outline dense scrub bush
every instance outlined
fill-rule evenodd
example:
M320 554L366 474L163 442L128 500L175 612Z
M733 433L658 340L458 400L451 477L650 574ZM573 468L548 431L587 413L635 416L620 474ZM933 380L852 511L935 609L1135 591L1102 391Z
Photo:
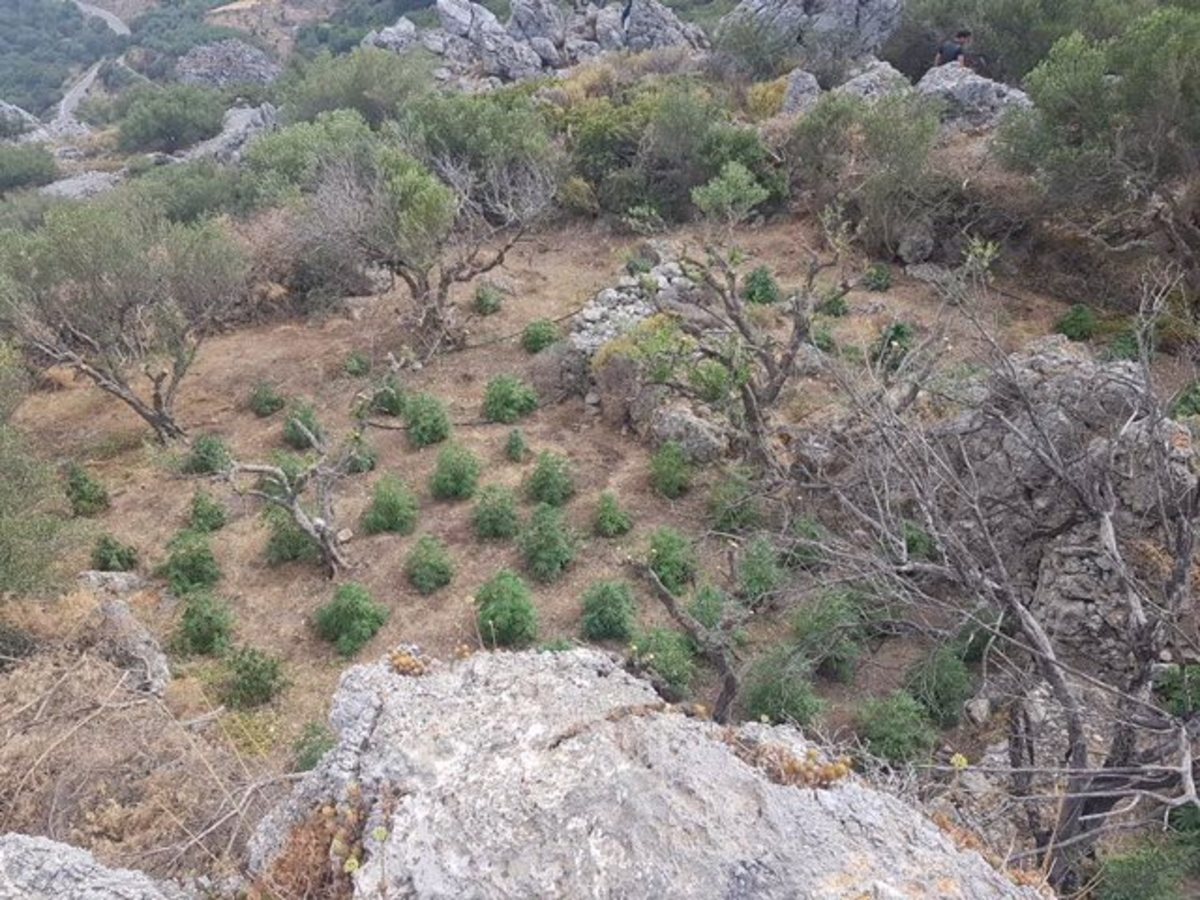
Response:
M628 533L632 526L632 518L628 512L621 507L615 495L610 492L603 492L599 498L597 507L593 519L593 530L596 535L607 538L614 538Z
M870 752L893 764L901 764L917 761L927 756L932 751L937 739L936 731L926 716L924 707L907 692L897 691L885 697L867 701L860 711L858 719L859 731Z
M31 453L21 435L4 421L9 411L8 402L21 396L18 390L7 396L3 389L16 388L15 380L3 378L3 345L0 343L0 472L4 473L0 479L0 594L11 592L24 595L40 594L54 585L54 566L61 558L66 535L62 486L51 469Z
M99 538L93 548L91 562L93 569L111 572L126 572L134 570L138 563L138 554L135 548L117 540L110 535L105 534Z
M1095 335L1098 324L1095 314L1088 305L1076 304L1057 322L1055 328L1056 332L1065 336L1072 341L1083 342L1091 340Z
M232 455L225 441L217 435L197 435L181 465L182 471L187 474L213 475L226 471L232 463Z
M370 374L372 366L370 357L365 353L361 351L354 351L347 356L343 365L343 369L347 375L357 378L365 377Z
M684 633L668 629L652 629L635 639L631 648L634 659L639 665L654 673L672 692L681 697L686 695L695 673L696 665L692 643Z
M236 167L221 165L211 160L198 160L191 162L155 167L129 184L129 189L133 196L151 208L157 209L171 222L191 224L215 216L225 214L240 216L250 211L256 202L257 196L255 183Z
M835 318L841 318L849 314L849 305L844 291L835 290L822 299L816 306L817 313Z
M493 647L500 646L516 647L528 645L537 639L538 621L529 590L520 577L505 568L483 584L476 594L478 628L484 642Z
M229 606L213 596L210 591L202 590L190 593L186 597L175 644L178 651L186 655L200 655L221 656L231 647L233 616Z
M485 316L492 315L500 311L503 303L503 293L494 285L487 283L479 284L474 293L472 308L478 315Z
M628 584L618 581L603 581L595 583L588 588L583 597L582 629L584 636L590 640L628 640L632 634L635 605L632 590Z
M775 723L792 723L801 727L807 726L820 714L824 705L814 691L807 662L802 657L786 648L782 648L755 662L748 675L743 701L747 718Z
M449 415L441 401L429 394L423 393L410 397L405 404L404 415L408 439L413 446L420 448L444 441L449 437L451 430Z
M296 34L296 49L307 55L313 55L326 50L336 55L350 52L360 46L362 39L369 30L394 24L401 15L408 15L417 24L426 25L417 21L417 15L425 6L424 0L350 0L338 6L328 18L300 26Z
M324 438L324 433L317 419L315 410L309 403L296 403L289 411L283 427L283 441L294 450L303 451L314 447L314 439L320 441Z
M406 535L412 533L417 520L419 508L417 499L404 481L397 476L386 474L379 479L374 488L371 501L363 515L362 522L364 531L368 534L390 533Z
M714 46L714 54L720 70L757 82L772 80L798 65L798 48L788 35L786 29L765 26L748 17L722 23L716 35Z
M795 646L814 672L823 676L844 682L853 680L856 664L866 649L865 642L869 635L861 596L849 590L830 590L819 594L797 609L792 620Z
M367 153L377 142L365 120L353 110L340 109L334 112L319 114L313 122L300 122L259 137L244 152L242 163L257 185L259 198L265 200L293 195L295 191L315 187L324 169L343 156Z
M360 430L354 434L348 441L343 451L345 470L348 474L363 474L374 470L378 463L378 452L366 439Z
M519 463L523 462L529 456L529 450L523 432L519 429L512 429L508 434L505 445L505 456L510 462Z
M218 93L198 87L178 84L138 92L121 121L119 129L119 142L124 150L145 150L172 153L217 134L221 127L225 107Z
M227 522L227 513L224 505L207 492L202 490L197 490L193 496L189 513L189 529L199 533L208 533L221 529Z
M348 583L338 586L332 600L317 610L314 622L318 636L332 643L343 657L351 657L374 636L388 619L388 609L376 602L362 585L355 583Z
M906 691L921 704L933 721L941 727L952 727L958 723L964 703L970 698L973 688L973 680L969 671L959 655L951 647L940 647L919 663L909 672L906 681Z
M248 403L249 407L254 414L261 418L266 418L283 409L286 404L286 400L278 391L276 387L267 382L259 382L250 394Z
M420 593L424 595L431 594L450 583L455 573L455 567L444 544L438 539L429 535L423 535L412 548L405 562L405 573L411 585Z
M868 290L875 292L886 292L892 287L892 277L891 268L885 263L876 263L869 267L863 275L863 286Z
M532 577L539 582L548 583L557 580L575 559L578 543L575 533L565 521L560 510L543 502L534 510L529 523L519 537L518 542L526 567Z
M690 542L681 532L669 527L660 527L650 537L649 564L651 569L671 594L680 595L695 576L699 568L695 550Z
M569 461L563 456L544 450L538 457L536 467L527 480L526 490L530 499L538 503L548 504L552 506L562 506L575 494L574 482Z
M731 392L736 385L735 376L725 364L713 359L702 359L687 369L687 378L690 385L696 392L700 400L718 407L724 404L729 400Z
M1200 381L1193 381L1175 398L1170 407L1170 415L1175 418L1187 417L1200 415Z
M88 517L96 516L110 507L110 499L106 488L83 468L73 463L68 467L66 483L66 495L75 516Z
M938 548L936 538L918 524L910 520L904 520L902 524L902 534L905 544L905 551L908 558L928 561L936 559L938 555Z
M222 693L223 701L233 708L249 708L262 705L270 701L286 687L287 681L283 673L281 660L252 647L243 647L235 651L228 660L228 674Z
M708 504L713 528L718 531L735 533L758 526L762 519L761 503L750 472L742 467L731 470L710 489Z
M263 514L268 526L268 539L265 551L268 565L275 566L296 561L319 563L321 557L320 548L296 523L292 516L286 511L276 506L269 506Z
M57 176L57 167L53 155L40 144L0 144L0 195L11 190L28 187L35 187L50 183Z
M442 450L439 454L430 485L433 496L438 499L447 500L458 500L469 499L474 495L481 470L481 463L472 451L458 444L451 444Z
M651 484L656 492L669 499L676 499L689 489L692 479L692 468L679 442L667 441L651 457Z
M369 401L369 412L377 414L397 417L405 415L407 403L407 396L395 378L390 374L373 392Z
M537 396L534 389L515 376L509 375L500 375L489 381L485 393L483 408L485 418L491 422L510 424L531 413L537 408Z
M747 277L743 289L743 296L747 303L762 305L777 303L781 298L781 290L769 267L762 265L752 270Z
M426 90L430 83L428 68L411 54L400 55L376 48L363 47L343 56L322 54L297 66L280 85L280 95L289 120L295 122L310 121L325 113L340 110L353 110L374 128L391 119L399 119L410 100Z
M694 595L687 608L690 615L705 628L714 629L719 626L732 599L722 590L714 585L706 583L702 585L695 591Z
M221 573L206 535L184 530L170 541L168 558L160 568L159 574L166 578L172 593L181 597L191 592L211 587L219 581Z
M789 540L780 560L789 568L816 569L825 563L827 555L824 544L828 537L828 532L817 520L806 517L800 517L791 522Z
M785 580L785 573L779 562L779 554L771 540L762 535L751 540L744 548L739 559L737 572L738 584L738 591L748 605L756 606L770 600L773 594L778 590Z
M509 488L492 485L484 488L480 494L473 512L472 521L475 532L479 538L487 540L503 540L515 537L520 529L516 496Z
M527 353L535 354L555 343L559 338L558 328L553 322L547 319L539 319L531 322L524 328L521 337L521 346Z
M305 772L313 770L325 755L337 745L337 741L331 730L321 722L307 722L293 745L293 767L295 772Z
M718 174L704 184L691 190L691 200L698 210L710 220L722 222L730 226L745 220L754 209L769 198L770 192L759 183L751 172L738 161L726 162ZM748 279L747 290L753 290L756 302L771 303L772 291L777 297L778 287L769 271L764 266L753 271Z

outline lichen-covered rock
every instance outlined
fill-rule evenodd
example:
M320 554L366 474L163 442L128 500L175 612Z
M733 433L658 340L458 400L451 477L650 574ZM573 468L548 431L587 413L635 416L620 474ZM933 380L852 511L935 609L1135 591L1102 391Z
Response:
M697 26L682 22L674 12L656 0L631 0L624 22L625 46L632 51L643 51L671 47L685 47L702 48L708 44L703 31Z
M822 89L815 75L803 69L797 68L790 73L782 107L782 112L786 114L801 114L809 111L818 103L822 94Z
M56 181L40 188L39 193L48 196L71 200L85 199L111 191L125 179L121 173L115 172L88 171Z
M194 46L176 63L176 77L183 83L222 89L231 85L248 84L270 84L281 74L281 67L260 49L235 38L231 38L213 43Z
M117 665L135 674L137 689L161 697L172 679L167 659L158 642L145 626L137 619L123 600L105 596L100 603L100 622L95 634L100 655Z
M487 74L511 81L535 76L542 71L542 60L528 44L514 38L488 9L469 0L437 0L437 11L442 26L448 34L462 39L468 43Z
M649 684L628 674L610 657L589 649L566 652L482 653L418 677L402 676L383 664L350 668L343 676L330 715L340 741L283 805L261 823L251 843L251 867L267 873L295 827L325 805L353 798L362 808L363 858L353 878L355 897L561 897L798 898L903 897L1017 898L1037 896L1010 883L973 852L961 851L919 812L853 778L822 790L773 782L746 748L802 756L806 743L794 729L751 725L734 731L665 708Z
M833 89L833 93L854 97L872 104L885 97L907 93L912 90L912 86L906 77L887 62L873 59L858 68L849 80Z
M584 396L587 392L589 383L588 372L588 354L569 341L559 341L536 355L530 365L530 380L542 403L557 403L573 396Z
M728 435L721 430L711 417L707 418L698 415L686 403L678 402L667 405L659 405L654 408L649 421L649 433L656 446L671 442L678 444L686 458L691 462L706 463L718 460L728 451L730 443Z
M815 56L836 52L849 58L876 53L899 26L903 11L903 0L744 0L725 18L725 22L747 20Z
M189 900L193 895L172 884L153 880L144 874L133 870L108 868L102 865L87 851L46 838L11 833L0 836L0 897L24 900Z
M277 109L269 102L256 107L235 107L225 112L221 130L217 135L193 147L184 154L185 159L211 159L223 164L232 164L240 161L242 155L251 142L262 134L272 131L278 126Z
M531 42L535 38L544 38L556 47L562 45L566 36L566 24L564 15L559 5L551 0L514 0L511 5L511 14L507 29L517 39Z
M398 53L403 52L418 43L418 35L416 27L408 18L402 16L391 26L369 32L362 40L362 45L383 49Z
M939 100L944 124L954 129L985 129L994 127L1008 110L1032 108L1032 101L1023 91L986 78L963 66L946 65L930 69L915 88L919 94Z

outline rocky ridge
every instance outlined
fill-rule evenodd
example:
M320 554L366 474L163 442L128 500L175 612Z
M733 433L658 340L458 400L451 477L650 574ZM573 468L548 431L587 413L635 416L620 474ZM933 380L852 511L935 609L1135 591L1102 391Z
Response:
M232 85L247 84L270 84L281 74L281 67L262 50L235 38L193 47L176 62L176 77L183 83L221 89Z

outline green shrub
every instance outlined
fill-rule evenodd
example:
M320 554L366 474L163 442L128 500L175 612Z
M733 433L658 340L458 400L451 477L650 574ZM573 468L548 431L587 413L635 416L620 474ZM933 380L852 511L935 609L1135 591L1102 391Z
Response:
M708 502L713 528L720 532L735 533L756 527L762 522L761 504L750 472L742 467L731 470L710 489Z
M431 84L427 65L410 54L400 55L378 48L355 46L368 29L352 32L351 52L341 55L322 53L294 68L280 85L280 94L290 120L301 122L319 117L323 112L353 110L374 128L387 121L401 118L405 110ZM393 4L374 4L386 18L362 23L371 26L382 25L411 8ZM351 16L360 15L364 4L351 4L348 12ZM325 22L314 27L320 30Z
M1193 381L1175 398L1170 407L1170 415L1174 418L1182 418L1194 416L1200 416L1200 381Z
M199 436L193 441L189 452L182 462L182 472L189 474L213 475L226 471L232 463L232 455L225 441L219 436L208 434Z
M372 366L370 358L364 351L354 351L348 355L343 365L343 369L347 375L357 378L365 377L370 374Z
M192 531L182 531L169 543L169 556L158 573L166 578L172 592L181 597L191 592L215 585L222 575L212 552L207 536Z
M286 403L284 398L272 384L265 382L260 382L253 390L249 399L249 407L254 414L261 418L266 418L283 409Z
M228 605L217 599L210 592L201 590L187 595L175 643L178 651L186 655L200 655L221 656L231 647L233 616Z
M84 517L92 517L108 509L110 505L109 495L104 486L79 465L72 463L67 470L66 493L74 515Z
M63 487L52 468L32 453L24 436L4 421L22 395L15 381L6 379L3 370L3 346L0 342L0 493L0 595L8 593L30 597L53 593L56 589L62 562L71 538L79 530L63 516Z
M689 540L677 530L669 527L660 527L650 537L649 564L651 569L671 594L679 595L694 578L698 568L698 563L694 548Z
M589 586L583 597L582 631L585 637L591 640L628 640L632 634L635 606L633 592L627 583L616 581L601 581Z
M820 675L843 682L849 682L853 679L857 662L865 651L865 642L868 636L861 597L854 592L846 590L829 590L818 595L796 610L791 621L797 649L813 671Z
M891 269L886 263L878 263L869 267L864 274L862 280L864 287L873 292L886 292L892 287L892 274Z
M719 626L731 601L730 597L721 589L711 584L706 583L700 586L696 591L688 607L689 614L704 627L710 630L715 629Z
M328 727L318 722L307 722L293 746L293 766L295 772L305 772L313 770L325 755L337 745L337 741Z
M743 291L745 301L752 304L775 304L781 299L781 291L771 271L767 266L763 265L752 270L746 279Z
M535 468L528 478L526 489L531 500L554 506L562 506L575 494L575 489L569 461L564 457L545 450L540 454Z
M250 708L267 703L281 692L287 685L280 660L254 648L244 647L235 651L228 660L228 675L222 691L223 701L233 708Z
M431 594L450 583L455 573L455 567L444 544L438 538L428 535L423 535L412 548L405 562L405 573L410 584L420 593L424 595Z
M896 322L883 330L871 350L871 360L883 370L896 370L912 348L916 332L910 324L903 322Z
M487 486L480 494L473 512L473 526L476 534L479 538L487 540L499 540L510 539L516 536L520 529L516 497L510 489L499 486Z
M512 429L509 433L505 445L505 456L510 462L519 463L523 462L527 457L529 452L523 432L519 429Z
M735 378L726 365L714 359L705 358L701 360L687 370L688 383L703 402L719 406L727 401L735 385Z
M57 166L53 155L41 144L0 144L0 195L14 189L40 186L52 182L57 174Z
M520 577L504 568L480 587L476 594L478 628L486 644L494 647L503 646L516 647L531 644L538 638L538 619L529 590Z
M837 350L837 344L830 329L824 326L816 326L811 333L811 340L813 345L824 354L834 354Z
M425 392L411 397L406 402L403 414L405 419L407 437L412 445L419 448L442 442L449 437L451 430L451 423L444 405L435 397Z
M1137 361L1141 355L1141 346L1138 335L1135 330L1127 329L1116 333L1109 342L1105 354L1107 359L1126 361Z
M907 673L906 691L923 706L928 714L939 727L947 728L958 724L964 703L970 698L973 688L973 679L966 665L951 647L939 647Z
M738 563L738 590L748 605L755 606L770 599L785 580L785 573L779 562L778 553L772 542L767 537L759 536L754 539L744 548Z
M313 437L318 441L323 439L323 432L317 420L315 410L309 403L298 403L292 407L284 424L283 431L283 441L294 450L301 451L313 448L314 444Z
M654 673L672 692L681 697L686 695L695 673L695 661L692 643L684 633L668 629L652 629L636 638L631 648L636 663Z
M217 134L221 128L225 105L217 92L180 84L138 92L120 123L119 140L122 149L166 152L171 153Z
M288 512L276 506L268 506L264 514L268 525L269 533L266 548L266 558L268 565L274 566L296 561L318 563L321 559L320 548L299 526Z
M485 418L490 422L510 424L531 413L537 409L537 395L533 389L514 375L501 375L492 379L486 387L483 408Z
M519 537L518 542L527 569L535 580L545 583L557 580L574 560L578 542L574 531L566 524L560 511L555 507L542 503L534 510L529 524Z
M840 289L835 288L816 306L815 311L820 314L836 318L844 317L849 314L850 310L845 292Z
M692 481L692 467L688 461L680 444L674 441L667 441L656 451L651 460L651 485L658 493L669 499L676 499L686 492Z
M1091 308L1081 304L1076 304L1057 322L1055 328L1056 332L1065 336L1071 341L1084 342L1091 340L1097 331L1098 323L1095 315Z
M93 549L91 560L93 569L111 572L126 572L134 570L137 566L138 560L138 554L135 548L122 543L106 533L99 538Z
M610 492L603 492L600 496L593 520L593 530L596 535L607 538L614 538L628 533L632 526L632 519L629 513L620 506L616 497Z
M782 557L783 564L792 568L800 568L808 570L817 569L825 563L827 556L824 543L828 538L828 532L817 520L806 517L799 517L792 522L790 530L791 534L791 541L784 551Z
M476 313L482 316L488 316L497 313L501 310L503 301L503 292L494 285L485 282L478 285L475 291L473 301L473 308Z
M376 414L398 417L405 415L407 402L406 394L393 376L389 375L384 380L374 391L369 402L369 411Z
M858 718L859 730L870 752L893 764L900 764L917 761L928 756L936 743L937 734L927 717L923 706L909 694L903 691L897 691L886 697L870 700L863 705Z
M770 197L770 191L761 185L749 169L737 160L724 163L719 173L701 186L693 188L690 193L693 204L707 219L729 225L735 225L745 220L755 208Z
M190 509L189 520L189 528L195 532L207 533L219 530L226 524L227 516L225 507L210 494L202 490L197 490L193 496Z
M902 524L902 531L907 555L910 559L925 560L934 560L937 556L938 550L935 538L918 524L910 520L905 520Z
M522 332L521 345L527 353L535 354L556 342L559 338L558 329L554 322L546 319L540 319L529 323Z
M802 728L808 725L823 711L824 703L815 695L807 663L800 655L783 648L757 661L748 674L743 701L747 718L774 723L792 723Z
M1188 895L1182 884L1186 871L1185 860L1176 848L1161 844L1150 844L1129 852L1105 857L1100 871L1099 884L1096 893L1097 900L1183 900Z
M419 507L417 499L402 479L395 475L384 474L374 486L371 503L364 512L362 521L364 532L368 534L391 533L405 535L412 533L417 520Z
M376 603L367 590L358 583L346 583L338 587L332 600L317 610L314 622L317 633L321 638L334 644L343 657L351 657L368 642L388 620L388 610L383 605Z
M1174 715L1184 717L1200 709L1200 665L1189 665L1177 664L1170 667L1157 682L1155 688L1157 694Z
M374 470L378 462L378 451L367 442L361 432L356 432L349 440L344 450L345 469L348 474L364 474Z
M458 444L451 444L443 449L439 454L430 485L433 496L438 499L447 500L458 500L469 499L474 495L481 470L480 460L470 450Z

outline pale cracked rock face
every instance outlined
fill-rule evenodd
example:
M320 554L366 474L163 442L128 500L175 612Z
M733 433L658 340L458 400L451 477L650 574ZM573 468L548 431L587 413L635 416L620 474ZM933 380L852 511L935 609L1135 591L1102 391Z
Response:
M153 880L141 872L108 868L102 865L87 851L49 839L18 834L0 835L0 898L19 900L184 900L193 896L174 885Z
M909 806L853 780L824 791L778 785L734 753L727 729L662 708L649 684L626 673L609 657L593 650L479 654L422 677L401 677L382 665L354 667L344 674L330 714L341 740L284 805L262 823L251 844L252 864L261 871L286 843L288 831L322 803L341 798L353 782L366 804L365 857L355 879L355 897L452 898L522 897L723 898L955 897L976 899L1036 896L1017 888L973 853L960 852L935 826ZM804 753L804 742L795 730L754 725L743 728L739 737Z

